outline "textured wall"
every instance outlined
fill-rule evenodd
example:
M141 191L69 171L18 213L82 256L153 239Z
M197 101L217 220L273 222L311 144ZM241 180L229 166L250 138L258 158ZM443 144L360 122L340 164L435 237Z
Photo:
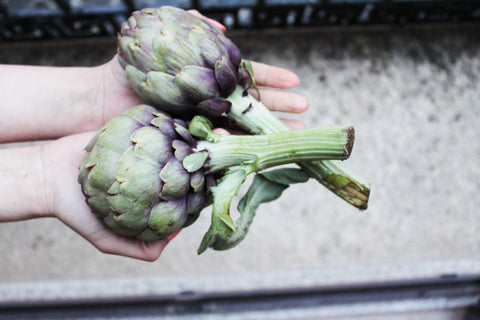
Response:
M238 247L226 252L210 251L200 257L196 257L196 249L209 224L208 209L196 224L183 231L169 246L157 262L148 263L102 254L72 231L53 218L0 225L0 281L65 278L120 277L159 275L206 275L218 273L281 270L304 268L334 268L351 267L357 264L400 263L411 261L451 258L480 258L480 196L480 141L480 89L480 40L478 27L448 28L423 28L419 29L339 30L296 32L244 33L231 35L247 58L292 69L300 75L302 82L294 91L307 95L311 106L309 112L294 117L302 120L309 126L331 124L350 124L355 126L357 139L348 165L372 182L372 191L369 210L361 212L349 206L313 181L292 187L277 202L261 206L247 239ZM115 52L115 40L0 45L0 63L60 65L96 65L108 60Z

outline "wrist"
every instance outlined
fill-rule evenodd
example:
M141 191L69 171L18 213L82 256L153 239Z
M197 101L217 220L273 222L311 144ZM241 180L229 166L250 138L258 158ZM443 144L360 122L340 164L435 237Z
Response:
M32 146L19 148L0 148L0 190L2 193L0 200L0 221L16 221L48 216L52 215L51 214L46 196L48 193L46 189L47 185L43 168L42 151L43 145L36 145Z

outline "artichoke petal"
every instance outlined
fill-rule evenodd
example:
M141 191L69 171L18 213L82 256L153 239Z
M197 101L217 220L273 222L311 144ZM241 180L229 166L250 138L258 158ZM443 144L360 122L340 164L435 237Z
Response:
M220 88L221 94L226 97L232 93L236 86L238 82L238 75L236 70L228 60L226 56L222 56L222 60L217 61L215 65L215 76L218 84Z
M134 147L130 147L122 156L115 172L115 177L120 183L120 192L130 200L142 206L146 207L158 199L158 194L162 187L162 182L157 178L160 171L160 167L150 162L144 160L136 156L134 152Z
M151 124L157 128L159 130L167 137L171 140L174 140L177 136L172 119L167 117L154 117L156 118L152 119Z
M157 10L154 8L145 8L144 10L138 11L133 12L132 17L136 18L135 19L135 24L131 27L148 28L161 28L164 24L164 23L160 18L157 13Z
M205 179L203 171L199 170L194 172L190 175L190 185L195 193L197 193L203 190L205 183Z
M107 197L108 202L113 213L108 216L115 221L115 226L128 231L128 235L135 235L141 232L147 228L148 221L149 217L149 210L132 202L127 198L120 194L116 195ZM125 234L125 230L124 232L121 234Z
M229 54L219 37L213 37L207 33L211 32L210 28L206 30L199 28L193 28L188 35L189 41L195 44L202 56L204 60L207 67L214 69L217 61L222 59L222 56Z
M159 240L165 239L170 235L166 234L163 234L157 233L153 230L151 228L147 228L141 233L135 236L137 238L146 242L156 241Z
M182 199L173 200L165 202L161 202L154 206L151 211L149 220L148 224L156 233L169 235L180 229L184 225L187 218L187 207L185 198L180 198Z
M105 217L109 215L111 212L110 207L105 194L98 193L97 195L88 197L87 202L91 209L93 213L101 217Z
M187 171L188 172L192 173L198 170L203 167L209 156L207 151L202 151L200 152L196 152L191 154L184 158L183 162L183 166Z
M160 68L160 70L164 70L166 68L163 63L163 61L159 60L154 54L151 44L150 45L144 41L141 41L135 38L129 37L121 37L118 42L120 50L120 54L121 58L125 61L136 66L140 71L147 72L155 68ZM136 32L140 32L147 33L143 30L149 31L150 29L142 29ZM149 40L153 42L153 39Z
M133 133L131 137L131 141L135 143L135 147L134 152L137 157L141 158L157 165L162 166L166 164L168 160L172 153L165 150L170 151L170 140L154 127L152 126L146 126L139 129Z
M175 81L182 96L187 100L195 104L196 104L203 100L215 97L218 93L219 89L217 83L213 70L203 67L192 65L184 66L181 71L175 75Z
M120 193L120 183L116 180L106 192L109 195L115 195Z
M133 84L134 88L143 97L150 102L161 107L166 111L175 114L189 113L193 106L184 98L183 98L178 89L175 82L175 77L162 72L151 71L147 75L147 80L138 84Z
M146 105L139 105L137 106L132 108L126 111L123 115L129 116L145 126L150 124L150 123L155 117L155 115L158 111L154 108L150 106Z
M232 64L236 67L238 67L242 59L241 53L237 46L228 38L227 37L223 37L221 38L226 48L228 53L228 57Z
M172 143L172 147L173 147L175 151L174 152L175 157L181 161L188 155L192 153L192 149L190 145L183 141L179 140L174 140Z
M121 154L132 145L130 138L131 134L143 125L131 117L123 115L114 118L105 125L103 133L99 136L97 142L97 146L101 146L105 148L116 152L119 154Z
M190 193L187 199L187 219L183 227L186 227L190 225L197 220L198 217L205 206L207 201L205 193Z
M88 157L84 163L85 168L90 168L88 174L86 183L89 187L106 192L115 181L114 173L116 165L120 161L121 155L116 152L98 145L96 145L92 150Z
M202 66L204 65L203 60L198 50L193 43L189 42L187 35L190 30L190 27L179 24L167 24L153 40L153 49L157 57L161 57L162 61L166 68L161 70L173 75L177 73L186 65L197 65Z
M175 123L175 130L183 139L183 140L191 146L193 146L192 147L196 145L196 143L194 139L189 131L186 127L186 126L181 124Z
M160 172L159 176L163 182L163 188L162 186L160 197L163 199L167 199L178 198L186 195L188 191L190 186L189 181L189 174L184 168L182 164L179 160L174 157L172 157L163 168Z
M157 9L156 13L161 21L165 24L181 24L187 26L192 26L202 24L203 20L198 17L183 10L172 6L163 6Z

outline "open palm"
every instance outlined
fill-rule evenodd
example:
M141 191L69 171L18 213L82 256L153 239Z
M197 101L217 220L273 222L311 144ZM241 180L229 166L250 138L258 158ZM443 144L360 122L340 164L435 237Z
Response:
M169 241L165 240L147 243L137 239L120 236L107 229L102 222L90 210L86 202L80 186L77 182L79 164L84 154L84 148L95 132L88 132L62 138L45 145L42 150L44 162L44 173L46 178L45 193L46 202L52 214L89 241L101 251L105 253L117 254L144 260L152 261L157 259Z

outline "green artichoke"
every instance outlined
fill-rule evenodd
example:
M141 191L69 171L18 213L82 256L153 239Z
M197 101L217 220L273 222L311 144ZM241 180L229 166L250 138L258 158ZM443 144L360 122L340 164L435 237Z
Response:
M223 211L215 211L230 228L234 224L228 220L229 199L234 196L248 174L261 171L271 167L304 160L345 159L349 156L353 142L353 129L349 127L331 127L293 131L274 135L252 136L219 135L212 132L211 124L205 117L195 116L189 125L185 122L147 105L140 105L109 121L95 136L86 147L86 154L81 164L78 179L87 202L94 213L105 221L106 225L119 234L149 241L166 238L178 230L194 222L204 207L212 202ZM222 238L226 246L231 232L225 229Z
M182 161L186 155L190 154L195 142L182 121L171 117L150 107L142 106L130 110L107 123L91 141L86 148L87 154L84 158L79 175L79 181L87 198L87 202L94 213L103 218L106 224L119 234L136 237L145 240L153 240L166 238L179 229L194 222L206 203L206 183L211 177L204 174L202 169L190 173L183 168Z
M119 60L133 89L147 102L178 117L189 119L193 114L202 114L212 117L223 115L240 127L253 134L263 134L276 133L290 130L290 128L276 117L259 101L253 98L246 90L256 86L250 62L241 60L240 50L219 29L206 21L181 9L166 6L159 8L150 8L134 12L128 20L122 24L118 39L118 50ZM370 189L369 183L345 167L340 161L326 161L304 162L299 164L304 171L346 201L362 210L367 208Z

